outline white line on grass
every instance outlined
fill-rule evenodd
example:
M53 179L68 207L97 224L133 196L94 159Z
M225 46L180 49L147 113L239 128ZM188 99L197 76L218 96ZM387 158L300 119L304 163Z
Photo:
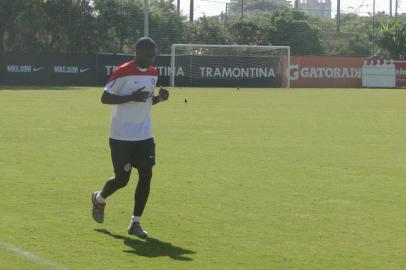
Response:
M46 259L37 256L29 252L13 246L6 243L0 242L0 248L16 254L29 260L45 267L49 269L56 270L68 270L68 268Z

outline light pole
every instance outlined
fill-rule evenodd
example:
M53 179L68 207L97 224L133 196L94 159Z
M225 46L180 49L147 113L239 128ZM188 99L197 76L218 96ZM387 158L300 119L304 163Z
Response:
M375 0L373 0L373 5L372 22L372 56L376 55L375 54Z
M336 31L339 32L340 32L340 0L337 0L337 7L336 22Z
M149 2L148 0L144 0L144 36L147 37L149 36L149 17L148 19L149 13Z
M242 24L243 23L244 9L244 0L241 0L241 14L240 23Z
M392 0L390 0L389 5L390 5L389 10L390 17L392 17L392 4L393 6Z
M229 10L229 6L227 6L231 3L225 3L226 7L225 12L225 23L227 23Z
M243 24L244 8L244 0L241 0L241 10L240 25L240 44L242 44L243 34Z
M190 0L190 5L189 20L191 22L193 22L194 18L194 0Z
M398 0L395 0L395 17L399 16L398 15Z

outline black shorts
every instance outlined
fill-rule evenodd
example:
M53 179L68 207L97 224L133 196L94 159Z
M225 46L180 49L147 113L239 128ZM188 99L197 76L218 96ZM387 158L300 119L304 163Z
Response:
M109 141L111 152L111 156L115 174L127 174L131 173L132 167L139 169L147 169L152 168L155 164L155 143L153 138L141 141L126 141L111 139L110 137Z

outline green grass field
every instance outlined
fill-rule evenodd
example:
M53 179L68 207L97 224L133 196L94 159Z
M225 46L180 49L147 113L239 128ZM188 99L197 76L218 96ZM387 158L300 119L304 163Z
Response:
M90 269L197 269L309 269L406 269L406 92L401 90L337 90L203 89L173 89L170 102L154 107L153 116L155 137L157 142L157 165L154 170L152 192L143 219L143 226L150 232L151 240L143 241L127 235L126 230L130 218L137 175L134 171L129 185L109 198L105 224L95 224L90 215L90 193L99 189L112 172L108 142L111 107L100 104L101 88L10 89L2 87L0 96L0 269ZM35 258L10 250L6 244L34 254ZM60 265L46 264L44 260ZM189 104L182 102L187 96Z

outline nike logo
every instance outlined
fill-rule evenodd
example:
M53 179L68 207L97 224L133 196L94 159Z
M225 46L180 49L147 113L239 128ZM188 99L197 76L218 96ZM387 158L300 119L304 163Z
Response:
M86 71L90 70L90 68L86 68L84 69L80 68L80 73L86 72Z
M33 72L37 72L43 69L44 69L44 67L40 67L36 68L34 66L33 71Z

